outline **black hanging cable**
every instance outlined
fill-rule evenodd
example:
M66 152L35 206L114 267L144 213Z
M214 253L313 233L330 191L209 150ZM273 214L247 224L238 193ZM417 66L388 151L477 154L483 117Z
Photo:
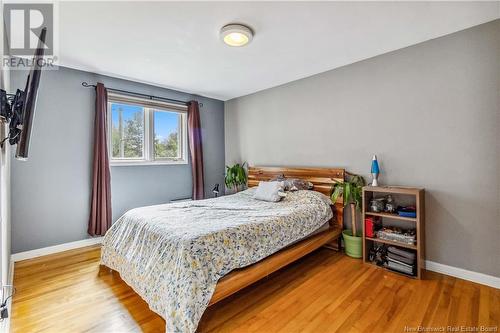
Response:
M16 288L12 286L9 286L13 288L13 290L11 294L7 297L5 299L0 305L0 308L3 308L7 306L7 301L14 296L16 292ZM9 287L7 286L9 285L5 286L3 287Z
M16 288L12 285L6 285L1 287L3 289L7 287L11 287L12 289L12 291L10 295L4 299L0 305L0 322L2 321L9 316L7 306L7 301L12 298L15 294L16 292ZM3 291L2 289L2 293L3 295Z
M16 294L16 287L10 284L5 284L7 285L2 286L2 290L4 288L8 288L8 287L12 288L12 292L10 294L6 299L2 300L2 304L0 304L0 308L3 308L7 306L7 301L11 298ZM3 294L3 292L1 293ZM3 297L3 295L1 296Z
M6 137L0 141L0 146L2 149L5 142L6 141L11 138L9 137L11 136L8 136Z
M124 94L133 96L137 96L150 99L151 100L155 100L164 101L187 106L191 103L189 102L163 97L156 96L150 95L134 92L118 89L110 88L105 88L108 90L112 92L116 92ZM95 88L98 86L90 84L86 82L82 82L82 86L88 88ZM202 107L204 103L199 103L199 106Z
M14 139L18 137L21 132L17 132L13 137L11 137L11 133L9 131L9 134L4 138L0 141L0 148L4 148L3 147L5 143L5 141L9 140L10 139Z

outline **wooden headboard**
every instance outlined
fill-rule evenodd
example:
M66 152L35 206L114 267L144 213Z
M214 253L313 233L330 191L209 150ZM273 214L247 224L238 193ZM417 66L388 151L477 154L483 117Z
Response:
M314 186L313 190L320 192L328 196L331 196L332 186L336 181L344 182L345 176L345 170L338 168L305 168L283 167L248 167L248 187L258 186L259 181L267 181L282 175L287 178L299 178L311 182ZM342 227L343 221L343 201L341 196L334 205L335 207L334 215L337 226Z

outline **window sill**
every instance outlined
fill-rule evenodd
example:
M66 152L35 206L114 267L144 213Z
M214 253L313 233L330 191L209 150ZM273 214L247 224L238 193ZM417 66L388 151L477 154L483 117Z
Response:
M111 161L110 163L110 167L132 166L158 166L163 165L161 166L170 165L186 165L189 163L188 162L184 160L181 160L177 161L122 161L119 162L115 161Z

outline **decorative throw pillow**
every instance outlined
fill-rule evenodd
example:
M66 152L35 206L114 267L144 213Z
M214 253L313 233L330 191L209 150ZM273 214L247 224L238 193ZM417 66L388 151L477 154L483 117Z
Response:
M287 181L291 182L290 191L305 190L309 190L313 189L314 185L310 182L300 179L290 179Z
M282 195L284 188L283 182L275 181L263 182L265 181L260 181L258 186L253 196L254 199L259 200L271 202L277 202L282 199Z
M314 185L310 182L301 179L293 178L285 178L284 175L280 175L271 181L280 181L284 183L284 190L287 191L310 190L313 189Z

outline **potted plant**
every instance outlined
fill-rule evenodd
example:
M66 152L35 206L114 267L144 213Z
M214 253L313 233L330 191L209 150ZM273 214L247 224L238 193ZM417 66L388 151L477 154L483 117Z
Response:
M237 193L240 189L240 185L243 189L247 182L247 176L245 170L245 166L246 162L240 165L238 163L231 166L226 166L225 184L228 189L234 189Z
M362 187L365 186L365 181L363 177L358 175L349 175L349 178L343 182L337 182L333 185L331 199L335 203L339 196L343 194L343 201L344 207L350 206L351 218L351 230L347 229L342 232L346 249L346 254L355 258L362 258L362 239L361 234L356 227L356 211L361 209L362 201Z

